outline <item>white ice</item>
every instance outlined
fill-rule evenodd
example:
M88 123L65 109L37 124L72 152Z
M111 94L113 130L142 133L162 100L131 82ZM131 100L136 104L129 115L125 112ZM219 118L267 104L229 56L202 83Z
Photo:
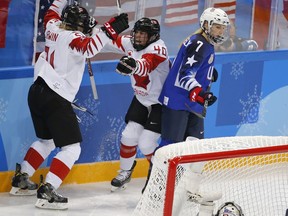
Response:
M63 185L57 191L62 195L68 197L69 206L68 210L51 210L41 209L34 207L36 200L36 196L13 196L8 193L0 193L0 216L14 216L18 215L25 216L86 216L127 216L131 215L141 195L141 191L145 182L145 178L133 178L129 184L126 190L114 192L111 192L110 187L110 182L91 183L87 184Z

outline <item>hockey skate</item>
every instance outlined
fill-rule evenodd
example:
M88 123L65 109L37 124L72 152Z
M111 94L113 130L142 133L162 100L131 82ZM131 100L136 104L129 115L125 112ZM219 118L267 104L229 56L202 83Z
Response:
M10 191L10 194L15 195L35 195L37 191L38 185L30 180L28 174L26 173L22 173L21 170L21 165L17 163L16 164L16 169L14 177L12 179L12 187Z
M37 200L35 206L39 208L45 209L49 209L62 210L68 209L68 198L64 197L56 192L56 191L52 185L48 183L42 183L38 189L37 192Z
M136 161L134 161L134 162L131 169L129 170L120 170L118 175L114 178L112 179L111 184L111 190L112 192L120 190L125 190L127 188L128 184L131 180L131 176L136 165Z

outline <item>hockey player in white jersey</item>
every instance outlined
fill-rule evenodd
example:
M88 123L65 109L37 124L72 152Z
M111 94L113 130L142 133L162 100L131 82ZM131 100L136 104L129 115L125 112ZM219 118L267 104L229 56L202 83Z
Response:
M124 54L117 66L116 71L121 74L130 76L131 81L131 85L134 91L134 96L125 117L126 126L122 134L120 146L120 170L118 175L111 181L112 191L125 188L131 179L131 175L136 164L135 157L136 157L137 145L148 161L150 161L155 149L158 145L158 140L160 136L161 128L161 113L162 107L158 100L161 89L169 71L169 61L167 48L164 42L160 37L160 26L157 20L144 17L140 19L135 23L130 35L125 35L117 38L117 40L111 44L110 43L105 46L105 51L117 52Z
M81 150L80 144L82 137L76 116L71 105L80 86L84 71L85 63L86 58L90 58L99 53L106 43L117 38L117 35L129 27L127 14L122 14L109 20L99 29L94 28L97 23L94 18L89 15L86 9L77 5L70 5L65 8L68 0L55 0L50 7L47 12L44 19L45 39L45 51L41 53L35 65L34 72L34 82L29 90L28 99L28 103L36 134L39 140L35 141L28 150L22 163L16 165L16 171L12 181L12 188L10 193L14 195L29 195L37 193L37 198L36 207L52 209L66 209L68 206L68 198L61 196L56 191L70 171L76 160L78 160ZM56 146L61 149L52 160L49 171L45 179L38 188L37 184L33 183L29 179Z

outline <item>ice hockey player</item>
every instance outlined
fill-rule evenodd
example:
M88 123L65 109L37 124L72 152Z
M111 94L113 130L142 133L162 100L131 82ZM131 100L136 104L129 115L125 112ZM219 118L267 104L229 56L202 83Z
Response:
M90 58L99 53L106 43L117 38L118 34L125 30L129 27L127 14L121 14L111 19L107 22L99 29L94 28L97 23L94 18L89 15L86 9L78 5L70 5L65 8L68 0L55 0L49 8L44 18L45 40L45 51L41 53L35 65L34 72L34 81L29 90L28 99L28 103L36 134L39 140L35 141L28 150L22 163L16 165L16 170L12 182L12 188L10 193L14 195L29 195L37 193L37 198L36 207L51 209L68 209L68 198L64 197L56 192L76 161L78 160L81 150L80 144L82 137L76 116L71 105L79 89L82 79L84 71L86 58ZM38 188L38 185L30 181L29 179L48 156L57 146L61 150L56 154L52 160L49 171L45 179Z
M217 98L210 90L209 87L212 82L217 80L218 74L214 67L215 54L214 45L223 43L228 37L227 27L229 23L228 15L220 8L206 8L200 18L200 29L196 31L193 35L188 37L182 44L175 59L162 89L159 100L163 104L162 113L162 123L160 148L170 144L185 141L187 137L192 137L200 139L204 139L204 120L202 116L204 105L211 106L216 102ZM199 216L212 216L214 205L213 201L219 199L218 193L212 194L202 194L199 190L199 185L201 181L201 174L203 166L198 164L196 169L190 173L190 183L187 187L188 200L201 204L202 212L199 212Z
M116 71L121 74L130 76L131 84L134 94L132 100L125 117L126 126L122 134L120 146L120 170L118 175L111 181L111 191L125 188L130 180L134 168L136 164L135 158L138 146L143 155L150 161L155 149L158 145L158 141L161 133L161 115L162 107L158 100L161 89L169 71L169 60L167 48L164 42L160 37L160 26L157 20L144 17L135 22L130 35L124 35L118 38L114 44L109 43L105 47L105 51L116 52L124 54L117 66Z

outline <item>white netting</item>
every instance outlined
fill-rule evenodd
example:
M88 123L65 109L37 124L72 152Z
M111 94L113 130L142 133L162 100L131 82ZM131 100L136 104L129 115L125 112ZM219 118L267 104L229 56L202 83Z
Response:
M216 201L216 205L215 209L224 202L234 201L241 206L246 216L271 215L283 216L288 206L288 152L273 154L268 154L257 156L242 157L229 159L207 161L202 174L203 178L200 185L200 190L217 191L221 191L222 195L221 199ZM187 141L170 145L160 149L156 153L153 162L153 167L150 179L146 189L133 213L134 216L158 216L163 215L163 209L165 201L165 197L168 168L168 160L177 156L192 155L203 153L216 153L234 150L247 149L256 149L261 147L280 146L288 145L288 136L271 137L273 136L250 136L248 137L229 137ZM182 180L190 164L180 164L177 168L173 208L173 216L180 215L197 215L199 205L191 202L187 202L186 191Z

